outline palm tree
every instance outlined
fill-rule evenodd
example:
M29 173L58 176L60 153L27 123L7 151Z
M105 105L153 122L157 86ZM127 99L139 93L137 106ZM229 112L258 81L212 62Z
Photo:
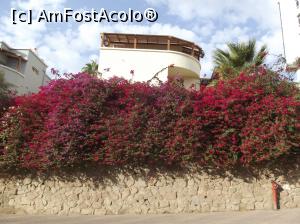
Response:
M296 71L300 70L300 57L297 57L293 63L288 65L287 66L287 71L292 72L298 72Z
M5 109L6 108L8 107L12 98L12 93L9 89L12 85L8 83L5 81L3 72L0 71L0 117L1 117Z
M82 72L84 72L97 77L98 75L102 75L101 74L98 70L98 65L96 61L94 60L92 60L91 63L87 63L82 69Z
M266 45L262 46L258 52L256 52L256 40L249 40L248 42L234 43L229 43L227 44L229 51L225 51L220 49L215 50L213 57L214 61L215 68L214 73L218 75L220 79L226 79L231 78L239 74L240 71L246 68L253 66L259 66L263 64L265 60L267 53L267 49Z

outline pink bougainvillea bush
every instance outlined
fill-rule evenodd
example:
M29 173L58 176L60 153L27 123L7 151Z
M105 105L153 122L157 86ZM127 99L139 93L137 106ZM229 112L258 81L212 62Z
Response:
M203 87L199 90L186 90L173 80L158 86L152 86L146 83L133 83L117 78L103 80L84 74L78 74L69 79L61 79L53 81L36 94L15 98L15 104L1 117L0 132L0 161L2 168L10 169L45 170L50 168L77 167L93 165L126 166L134 167L149 166L184 166L192 164L201 166L208 165L229 167L238 164L245 166L299 151L300 131L299 101L296 97L300 90L275 74L271 74L261 67L257 72L249 74L242 73L238 77L210 87Z

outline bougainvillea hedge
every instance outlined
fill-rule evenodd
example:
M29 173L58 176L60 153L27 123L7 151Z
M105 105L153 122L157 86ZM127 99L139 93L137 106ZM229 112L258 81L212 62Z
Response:
M184 166L194 164L201 166L208 165L229 167L238 164L244 166L276 158L283 155L299 151L300 135L300 121L299 112L300 102L295 98L300 90L262 68L254 74L240 74L237 78L219 83L215 86L203 87L199 90L186 90L173 80L158 86L152 86L145 83L131 83L125 80L116 78L103 80L84 74L78 74L69 79L63 79L52 81L49 86L43 87L39 93L16 98L14 107L10 108L1 119L0 134L0 160L2 168L18 168L30 170L45 170L50 168L77 167L89 165L103 165L120 166L125 165L133 167L148 166Z

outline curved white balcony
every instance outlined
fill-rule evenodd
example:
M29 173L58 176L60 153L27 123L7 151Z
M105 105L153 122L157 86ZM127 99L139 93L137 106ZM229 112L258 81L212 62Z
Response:
M24 85L24 75L16 70L7 66L0 64L0 72L4 74L4 79L7 83L11 84L11 89L15 90L16 91L20 94L22 94L26 92Z
M102 47L100 50L99 69L105 79L114 76L121 76L127 79L131 79L135 81L147 81L153 77L157 72L171 65L173 66L161 72L158 76L161 81L166 81L168 77L175 76L179 76L184 79L186 87L191 84L199 80L201 66L198 60L192 56L181 52L169 50L143 49L125 48Z

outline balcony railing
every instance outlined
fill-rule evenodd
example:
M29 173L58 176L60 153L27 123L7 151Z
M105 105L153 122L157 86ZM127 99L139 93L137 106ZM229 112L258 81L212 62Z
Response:
M122 48L143 49L164 50L168 50L180 52L195 57L199 62L200 58L204 58L204 53L202 49L197 45L195 43L191 42L171 36L155 35L128 34L112 33L101 33L101 46L104 47Z

